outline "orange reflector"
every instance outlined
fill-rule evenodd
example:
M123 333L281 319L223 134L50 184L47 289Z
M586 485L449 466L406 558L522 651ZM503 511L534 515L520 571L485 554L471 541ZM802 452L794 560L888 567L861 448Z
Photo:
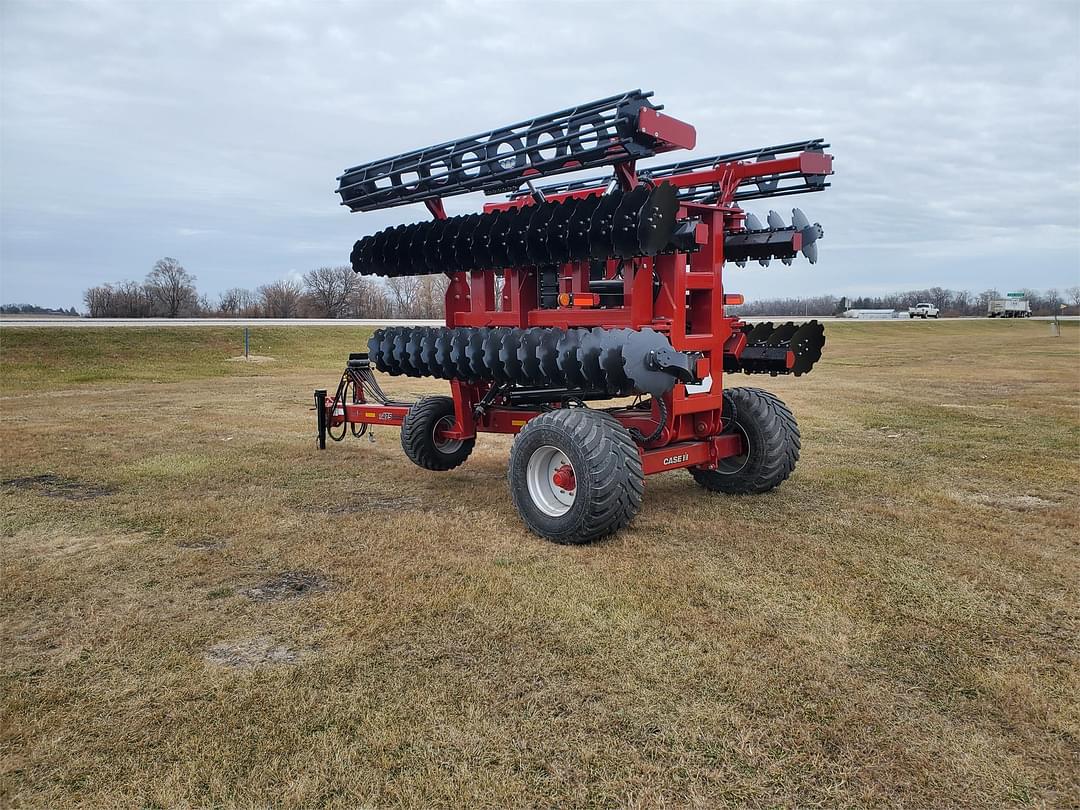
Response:
M743 294L724 294L723 299L723 304L731 306L742 305L745 300Z
M590 293L561 293L558 298L559 305L566 307L574 307L589 308L599 305L599 295Z

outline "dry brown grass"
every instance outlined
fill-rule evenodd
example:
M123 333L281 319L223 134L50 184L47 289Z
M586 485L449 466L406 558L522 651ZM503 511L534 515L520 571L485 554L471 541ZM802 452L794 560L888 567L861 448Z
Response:
M235 344L188 352L182 377L170 376L167 358L144 351L111 380L104 351L89 384L70 384L50 366L42 378L18 365L31 351L4 330L6 396L2 401L0 480L51 474L68 484L2 486L3 642L0 804L19 807L360 807L1075 806L1080 803L1080 543L1080 333L1071 323L1053 340L1045 323L831 324L826 357L811 376L799 380L740 378L735 384L763 384L789 401L802 426L805 452L794 477L773 495L743 498L708 496L680 471L649 478L644 509L628 532L589 548L556 547L524 532L504 484L509 439L485 436L464 468L445 475L412 468L389 428L317 453L312 437L311 388L330 386L357 334L325 329L320 349L272 340L273 365L230 363ZM77 363L81 343L119 339L83 332L60 349L42 332L34 341L56 368ZM393 390L435 391L438 382L390 380ZM94 497L65 498L75 481ZM212 340L193 328L175 341Z

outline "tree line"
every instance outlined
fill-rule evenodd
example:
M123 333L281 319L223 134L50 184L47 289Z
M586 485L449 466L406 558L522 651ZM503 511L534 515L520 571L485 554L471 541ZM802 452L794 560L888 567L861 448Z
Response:
M69 316L78 316L79 314L75 307L66 310L62 308L57 309L28 304L6 304L0 306L0 314L9 315L46 315Z
M166 257L158 260L142 282L128 280L91 287L84 292L83 299L88 317L111 318L168 317L327 318L400 318L437 319L444 316L444 299L447 283L446 276L437 275L384 279L372 279L359 276L348 266L316 268L308 271L299 279L287 278L252 289L232 288L224 291L214 300L198 292L195 278L176 259Z
M830 295L749 300L736 311L742 316L774 315L809 316L824 316L837 315L849 309L888 309L904 311L918 303L928 302L937 307L943 316L978 316L987 314L989 301L1005 297L1005 293L995 289L988 289L978 293L934 287L929 289L913 290L873 296L839 297ZM1080 286L1071 286L1063 292L1053 288L1043 291L1026 288L1019 290L1029 302L1034 315L1052 315L1060 312L1063 304L1074 314L1080 314Z
M321 267L307 271L298 279L284 279L252 289L232 288L220 293L215 302L198 292L195 278L175 259L168 257L158 260L142 282L124 281L92 287L84 292L83 298L89 317L121 317L384 318L442 319L447 279L443 274L382 279L361 277L346 266ZM1003 292L991 288L978 293L935 287L874 296L841 297L830 295L749 300L736 310L742 316L774 315L811 317L837 315L848 309L883 309L906 310L917 303L930 302L945 316L985 316L990 300L1005 297ZM1075 314L1080 314L1080 285L1060 291L1053 288L1044 291L1022 288L1035 315L1050 315L1060 312L1063 303ZM20 305L20 311L42 310L28 305Z

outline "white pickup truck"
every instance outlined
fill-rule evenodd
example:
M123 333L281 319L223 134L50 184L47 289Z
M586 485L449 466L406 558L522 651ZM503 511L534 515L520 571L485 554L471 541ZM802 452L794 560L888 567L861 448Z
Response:
M939 315L939 309L930 303L919 303L909 308L909 315L911 319L918 318L926 319L927 317L937 319Z

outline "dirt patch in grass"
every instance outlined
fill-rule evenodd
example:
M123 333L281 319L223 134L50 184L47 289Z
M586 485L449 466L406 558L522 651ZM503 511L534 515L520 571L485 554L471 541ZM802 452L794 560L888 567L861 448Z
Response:
M256 355L251 355L245 356L241 355L228 358L229 362L233 362L261 364L276 362L276 358L270 356Z
M388 495L384 496L352 495L342 495L342 502L328 505L309 505L302 507L301 511L310 513L333 514L350 514L376 511L393 512L403 509L419 509L432 505L425 503L424 499L418 496L402 496Z
M0 482L5 486L17 489L30 490L48 497L58 498L71 501L81 501L90 500L114 494L116 490L112 487L96 484L92 484L75 479L53 474L42 474L35 476L21 477L9 479Z
M1017 511L1037 510L1054 508L1060 505L1058 502L1031 495L1018 495L975 493L952 493L952 497L958 500L979 505L998 508L1005 508Z
M253 601L268 602L277 602L307 596L327 590L328 584L323 576L317 573L300 571L288 571L280 574L259 585L244 591L244 595Z
M178 548L189 551L214 551L223 549L225 545L224 541L211 539L204 539L202 540L191 540L181 541L175 544Z
M205 660L213 664L240 669L253 669L258 667L290 665L296 663L312 652L311 648L294 648L265 636L262 636L215 644L208 648L205 654Z

